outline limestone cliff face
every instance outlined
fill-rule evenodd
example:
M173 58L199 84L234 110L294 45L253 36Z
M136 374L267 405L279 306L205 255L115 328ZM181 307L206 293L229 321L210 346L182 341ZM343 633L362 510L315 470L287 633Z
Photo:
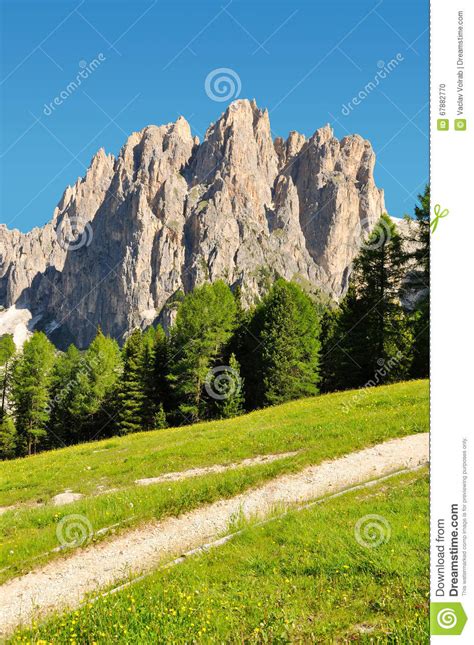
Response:
M52 220L41 228L35 228L26 235L15 229L10 230L0 223L0 304L7 307L18 302L28 304L27 291L35 279L37 285L41 275L50 267L61 271L67 255L67 246L65 242L72 232L81 235L86 225L94 216L99 206L103 201L109 187L113 174L114 159L101 149L94 157L84 178L78 179L75 185L67 188L54 211Z
M61 346L73 341L80 346L88 345L99 324L104 331L121 340L136 326L145 326L161 315L166 317L166 304L179 289L186 291L207 280L224 279L231 285L240 285L247 305L263 291L271 274L309 283L337 297L345 291L351 263L361 243L361 231L369 231L384 210L383 192L375 186L373 175L375 156L369 142L356 135L337 141L328 125L308 139L293 131L286 140L272 140L268 113L247 100L234 101L216 123L210 126L202 143L192 136L189 125L183 118L162 127L150 126L130 136L116 159L99 150L84 178L66 190L49 223L26 234L0 226L0 305L27 307Z

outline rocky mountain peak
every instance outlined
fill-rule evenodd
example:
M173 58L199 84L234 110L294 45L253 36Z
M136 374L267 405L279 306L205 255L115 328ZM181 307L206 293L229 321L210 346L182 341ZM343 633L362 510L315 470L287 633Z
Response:
M274 145L279 164L279 170L283 167L295 157L298 155L306 140L305 136L295 131L291 131L287 139L285 140L281 137L276 137L274 141Z
M257 181L263 180L266 184L273 183L277 170L277 159L272 141L268 111L259 109L254 101L243 99L233 102L219 119L208 128L203 142L197 152L195 161L193 182L196 184L213 182L216 175L234 177L238 183L240 177L254 171L258 173Z
M249 304L265 290L269 277L279 275L325 291L337 298L345 291L352 261L359 248L361 224L368 231L384 210L383 193L374 185L373 172L375 157L370 143L356 134L338 141L329 124L319 129L308 139L296 131L273 141L268 111L260 109L255 102L244 99L232 102L216 122L210 125L201 144L183 117L162 126L150 125L130 135L116 158L99 149L84 177L65 191L49 223L26 234L0 226L0 305L7 308L15 305L30 309L37 325L52 332L53 339L62 348L72 341L82 347L89 343L99 323L104 331L121 340L136 326L146 326L158 318L166 322L172 310L167 304L178 290L188 290L206 280L225 279L229 284L242 286L243 303Z

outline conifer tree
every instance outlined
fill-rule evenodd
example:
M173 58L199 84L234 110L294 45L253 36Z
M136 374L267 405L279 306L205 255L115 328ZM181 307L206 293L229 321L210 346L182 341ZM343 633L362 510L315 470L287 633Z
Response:
M426 186L424 193L418 196L419 202L415 207L415 234L411 240L414 244L414 251L410 254L416 267L412 272L412 281L419 290L421 296L417 303L413 318L413 332L414 336L413 357L411 376L415 378L421 378L429 376L429 351L430 301L429 297L430 277L430 188Z
M158 324L157 328L150 327L143 333L143 343L141 376L144 396L142 415L143 429L147 430L163 428L167 426L165 407L169 400L169 385L166 378L167 366L167 338L162 327Z
M378 384L398 380L408 375L411 362L412 335L408 317L401 306L400 297L408 259L403 247L402 240L393 223L387 215L383 215L362 248L354 264L348 291L342 303L337 332L327 360L333 363L336 389L342 389L362 386L369 382Z
M259 335L256 356L263 388L261 405L275 404L293 399L317 394L319 381L320 323L314 306L311 300L298 285L278 278L256 313L261 330Z
M0 382L1 394L0 421L5 414L8 390L9 386L13 361L16 349L12 334L5 334L0 337Z
M95 338L84 354L80 368L79 381L81 394L77 399L79 403L83 399L83 411L87 418L84 428L87 440L116 434L117 399L117 394L120 376L122 372L122 361L120 349L117 342L113 339L104 335L100 329Z
M153 427L157 429L167 427L168 423L167 418L167 414L171 409L171 398L170 383L168 379L170 355L170 344L168 339L162 326L158 325L155 331L155 336L153 358L153 377L154 399L154 416Z
M57 446L63 444L69 445L85 438L83 428L85 421L89 415L86 408L89 397L89 388L80 374L81 358L81 353L72 343L66 351L58 356L53 370L51 392L49 403L50 418L49 425L50 431L49 446Z
M264 309L262 303L258 303L240 314L237 326L230 342L230 351L235 353L240 366L240 372L245 383L244 394L246 410L252 410L262 406L264 397L263 379L261 359L261 338Z
M205 284L186 295L178 310L176 321L171 334L171 345L170 368L168 378L171 385L173 396L181 416L177 421L195 421L207 415L203 401L203 389L209 369L221 355L223 348L228 341L235 325L236 309L236 302L228 286L222 280L211 284Z
M331 356L332 350L335 346L338 327L341 310L339 306L335 305L326 307L321 318L321 332L320 336L321 346L321 356L320 360L321 382L320 388L322 392L329 392L336 389L336 380L333 360Z
M48 404L55 354L54 348L44 333L35 331L31 338L25 342L22 352L15 361L12 374L11 395L14 411L15 422L20 449L30 455L37 450L47 435L47 425L49 418L49 411Z
M210 400L209 409L210 413L213 417L222 419L238 416L244 412L244 398L243 389L244 383L240 371L240 366L234 353L231 353L228 361L228 365L219 365L208 373L206 381L206 390ZM213 406L211 400L214 402Z
M67 350L58 357L54 368L49 406L51 414L50 424L51 434L50 441L52 445L70 444L114 434L115 428L114 415L116 404L116 395L118 381L121 371L120 351L115 340L104 336L100 330L87 350L81 352L74 345L70 345Z
M417 196L419 203L415 205L414 211L416 225L415 234L412 239L415 244L415 248L411 255L416 260L417 268L421 275L422 282L425 287L429 289L430 273L430 188L427 184L423 193Z
M154 379L154 359L156 336L156 330L151 326L142 333L142 347L140 359L140 378L143 396L141 414L142 426L141 430L149 430L154 428L154 423L157 405L159 405L156 394L156 389Z
M143 365L144 347L144 339L142 333L139 329L135 329L126 341L123 350L123 372L121 378L118 396L119 405L118 424L119 434L126 434L139 431L144 430L144 421L143 416L145 399Z
M412 378L425 378L429 376L430 362L430 301L428 296L422 299L413 315L413 360L410 374Z
M13 418L6 411L0 419L0 459L9 459L15 457L17 452L17 448L18 438Z

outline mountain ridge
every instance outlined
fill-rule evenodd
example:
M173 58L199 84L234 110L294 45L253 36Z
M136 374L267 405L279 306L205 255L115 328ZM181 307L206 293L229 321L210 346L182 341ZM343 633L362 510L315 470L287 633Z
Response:
M233 102L216 122L210 125L202 142L192 135L188 122L181 116L175 122L160 126L150 125L130 135L116 158L101 149L95 154L84 177L67 187L48 224L26 233L0 225L0 306L31 310L37 328L47 329L58 346L65 347L70 341L85 348L99 327L121 341L135 326L143 327L170 314L167 305L178 291L187 291L207 280L223 279L233 286L241 286L244 305L248 305L264 292L269 275L278 275L310 284L338 299L345 291L352 261L363 239L384 211L383 191L376 187L373 175L375 156L370 143L356 134L337 140L328 124L307 137L293 130L286 139L272 139L268 111L259 109L255 102L244 99Z

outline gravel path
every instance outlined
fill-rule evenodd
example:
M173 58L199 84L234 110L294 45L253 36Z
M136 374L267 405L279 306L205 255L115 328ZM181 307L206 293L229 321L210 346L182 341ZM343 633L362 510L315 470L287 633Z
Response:
M300 503L335 493L349 487L403 468L413 469L429 461L429 435L424 433L393 440L314 466L310 466L298 473L282 476L237 496L198 508L179 517L168 518L128 532L112 539L74 552L69 557L54 561L35 571L7 582L0 587L0 636L5 636L17 626L50 611L77 606L86 594L124 579L127 575L153 570L163 559L173 557L216 538L227 530L230 521L241 513L247 517L265 516L276 506Z
M165 473L160 476L138 479L133 482L137 485L146 486L160 483L173 482L205 475L219 473L251 466L262 465L297 455L299 451L292 451L290 452L262 455L242 460L238 462L223 465L219 464L206 467L198 467L187 470ZM84 498L84 494L75 492L71 489L67 489L62 492L57 494L51 498L51 503L56 506L63 506ZM45 506L45 502L37 503L26 502L8 506L0 506L0 515L8 511L23 508ZM96 496L118 491L118 488L110 488L100 487L100 491L95 492L90 496Z
M205 467L201 467L175 472L166 473L160 476L135 480L135 484L142 485L149 485L166 482L177 481L213 473L220 473L245 467L270 463L278 460L296 455L298 451L266 455L262 455L242 460L242 461L225 465L216 465Z

